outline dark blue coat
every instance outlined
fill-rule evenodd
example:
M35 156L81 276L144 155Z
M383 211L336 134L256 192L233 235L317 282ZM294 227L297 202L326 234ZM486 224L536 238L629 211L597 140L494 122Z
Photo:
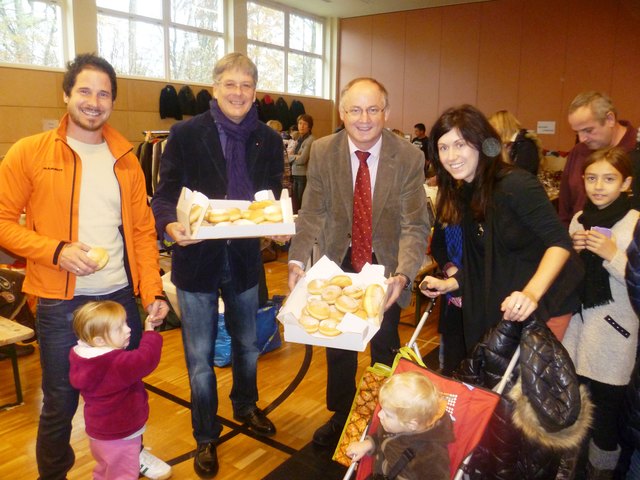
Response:
M631 441L633 445L636 449L640 449L640 362L636 361L636 365L631 377L629 385L627 389L625 403L626 415L622 426L626 428L625 433L629 436L626 441ZM635 228L633 239L627 250L627 255L628 261L626 273L626 278L629 296L631 302L638 316L640 317L640 221Z
M227 191L226 164L217 126L210 112L205 112L186 121L175 124L172 128L160 163L160 181L152 201L152 207L159 237L163 238L166 225L176 221L176 205L183 186L202 193L211 199L225 199ZM240 293L257 284L260 261L259 239L238 239L234 240L209 240L183 247L175 245L172 252L172 282L180 289L192 292L212 292L218 289L221 276L220 261L225 251L228 255L235 292ZM284 166L282 139L274 130L259 121L258 126L251 135L246 145L247 166L255 191L269 189L279 197Z

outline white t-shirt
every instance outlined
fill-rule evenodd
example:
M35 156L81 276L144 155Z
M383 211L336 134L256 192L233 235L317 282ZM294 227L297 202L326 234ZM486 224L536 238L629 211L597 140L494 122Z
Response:
M91 246L100 246L106 249L109 254L109 261L103 269L90 275L77 277L75 295L92 295L112 293L127 286L128 281L124 267L124 243L119 228L122 223L120 188L114 172L115 159L111 153L106 142L99 144L87 144L67 137L68 143L80 157L81 167L81 175L79 205L79 241Z

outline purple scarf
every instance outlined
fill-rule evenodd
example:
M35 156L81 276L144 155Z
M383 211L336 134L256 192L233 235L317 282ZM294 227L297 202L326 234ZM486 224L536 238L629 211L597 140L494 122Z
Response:
M246 156L246 144L251 134L258 126L258 116L256 108L252 106L244 119L238 124L230 120L220 109L215 98L210 103L211 107L210 111L218 127L222 129L226 137L226 142L224 153L227 175L227 199L253 200L255 192L247 167Z

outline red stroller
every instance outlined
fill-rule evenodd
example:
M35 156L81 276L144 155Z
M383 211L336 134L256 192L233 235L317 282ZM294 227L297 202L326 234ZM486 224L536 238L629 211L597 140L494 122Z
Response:
M413 336L408 344L409 348L405 347L396 360L392 374L410 371L417 371L427 376L434 382L447 398L447 411L453 420L455 440L448 446L450 459L451 479L463 479L463 471L461 467L469 461L472 452L479 442L498 402L501 394L517 362L519 354L519 348L515 353L501 381L495 388L494 392L445 377L427 369L422 362L420 353L416 345L417 338L431 310L427 309L420 321ZM356 480L363 480L371 474L374 458L366 456L359 462L352 463L343 480L349 479L357 466L357 473ZM378 404L373 414L367 431L371 433L375 432L379 424L377 414L380 408ZM336 454L341 447L339 442ZM361 438L367 434L366 429Z

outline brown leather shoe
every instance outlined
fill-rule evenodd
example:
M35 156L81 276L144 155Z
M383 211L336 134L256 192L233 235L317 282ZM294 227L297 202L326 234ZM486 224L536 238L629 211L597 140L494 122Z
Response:
M200 444L198 445L194 461L194 469L197 475L202 478L214 478L218 472L219 466L217 456L216 447L214 442Z
M276 433L276 429L273 423L269 420L264 412L257 407L243 415L234 414L234 419L245 424L258 435L267 436L271 436Z

